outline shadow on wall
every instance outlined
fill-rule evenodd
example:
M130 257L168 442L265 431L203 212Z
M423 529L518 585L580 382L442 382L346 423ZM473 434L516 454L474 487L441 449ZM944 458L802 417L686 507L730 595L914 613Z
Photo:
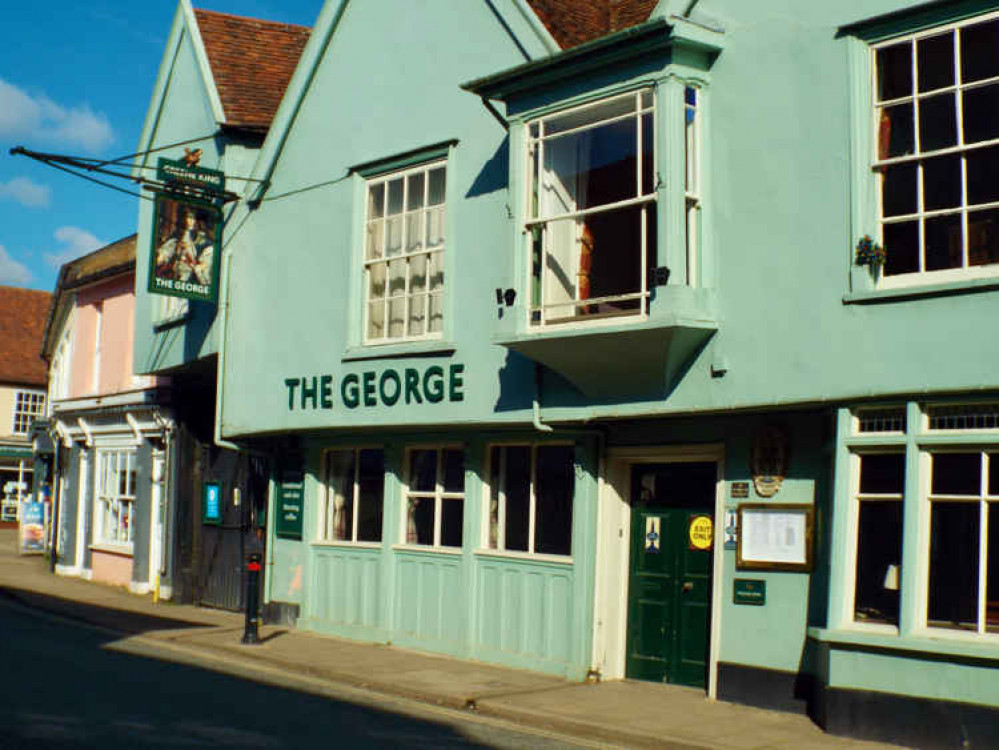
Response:
M507 188L509 175L509 137L507 134L502 140L493 155L483 166L470 187L465 197L472 198L492 193Z

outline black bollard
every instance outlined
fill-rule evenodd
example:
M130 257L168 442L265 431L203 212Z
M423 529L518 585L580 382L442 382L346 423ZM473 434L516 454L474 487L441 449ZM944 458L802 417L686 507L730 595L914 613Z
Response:
M261 554L249 554L247 559L245 628L241 643L247 645L259 644L259 601L258 597L259 585L259 576L261 569Z

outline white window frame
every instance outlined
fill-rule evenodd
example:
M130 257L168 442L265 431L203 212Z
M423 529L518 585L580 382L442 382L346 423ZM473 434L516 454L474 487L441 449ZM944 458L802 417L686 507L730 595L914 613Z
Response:
M41 417L45 417L47 400L45 391L30 389L17 389L14 395L14 407L12 413L12 423L11 434L17 436L29 436L32 422Z
M685 200L687 285L691 287L699 286L700 267L698 261L700 253L701 240L700 221L703 199L701 162L703 109L701 105L703 89L698 86L687 84L684 89L684 117L685 139L684 151L685 163L685 176L684 180ZM694 104L690 104L687 99L688 92L693 92ZM691 125L687 121L688 116L692 118Z
M535 441L490 442L486 448L486 481L483 486L484 496L481 545L483 550L488 552L551 558L563 561L572 559L572 530L570 525L570 551L566 554L540 553L535 551L535 538L537 515L537 469L538 449L544 447L576 447L572 441L539 442ZM530 448L530 462L528 550L506 550L503 531L506 527L506 501L505 472L506 450L510 448ZM491 537L492 509L492 487L491 482L493 474L492 456L494 449L500 449L500 464L499 475L500 486L497 490L497 536L495 546ZM575 490L572 500L575 514ZM575 472L575 457L572 461Z
M462 452L464 460L467 464L467 451L463 445L450 443L443 444L415 445L407 446L404 455L404 468L405 482L403 486L400 537L402 546L440 551L457 551L462 549L467 541L462 527L462 543L460 547L442 546L441 539L443 500L459 501L463 502L463 527L465 517L465 475L462 479L462 492L449 492L444 490L444 454L448 449ZM409 507L411 499L434 500L434 518L433 541L430 545L408 540ZM433 492L412 490L412 468L411 453L422 450L435 450L437 454L435 488ZM467 476L467 465L464 472Z
M97 450L96 455L94 483L94 542L95 546L116 547L130 551L134 548L137 471L137 451L133 448L103 448ZM119 476L122 470L134 473L134 479L130 480L126 477L126 492L120 492L120 481ZM106 522L116 508L118 510L116 527L113 531L106 527Z
M548 310L604 303L638 300L637 310L623 313L609 320L644 320L648 318L648 308L650 297L648 274L648 228L647 211L655 212L658 221L657 155L659 151L658 95L654 86L643 86L634 90L604 97L528 120L524 128L525 147L524 231L524 253L526 264L524 282L527 330L540 331L550 327L590 326L608 322L606 317L596 316L591 319L579 314L548 321ZM545 298L545 282L548 270L549 226L555 222L577 219L577 228L585 218L596 214L613 212L636 206L644 206L646 214L641 223L641 274L639 291L618 295L580 299L578 282L574 288L574 301L549 303ZM630 198L581 210L545 215L541 205L535 217L532 205L533 187L543 185L546 141L632 118L636 120L636 196ZM565 130L553 135L545 135L545 123L550 120L604 106L613 101L633 96L637 105L634 111ZM653 125L653 184L650 194L642 192L643 168L642 116L650 113ZM533 234L538 227L541 233L540 303L536 306L533 299ZM642 98L645 93L650 96L651 104L643 107Z
M976 142L970 146L964 143L963 103L962 91L999 84L999 75L967 84L961 81L960 48L960 28L999 19L999 12L990 12L957 22L938 26L914 33L898 36L870 45L870 77L871 145L870 164L876 178L876 213L879 239L885 245L884 225L916 221L918 226L920 270L914 272L889 276L879 274L879 286L886 289L934 283L956 282L999 276L999 262L976 266L969 265L969 237L968 216L970 212L999 208L999 201L969 205L966 153L999 145L999 138ZM955 208L924 210L923 164L931 158L958 154L961 158L961 203ZM916 41L948 33L954 36L954 84L927 92L918 92L918 60ZM953 215L961 215L962 249L962 267L926 271L925 219ZM924 152L920 148L919 111L920 101L949 93L954 95L957 144L950 147ZM877 51L905 42L911 45L912 83L913 89L909 96L878 102ZM878 153L878 136L881 108L911 103L913 107L913 141L914 153L881 159ZM887 167L914 162L917 166L917 213L888 217L883 217L884 171Z
M447 220L447 189L448 171L447 158L442 158L422 163L416 166L384 173L366 179L364 187L364 228L361 252L363 275L362 343L366 346L371 346L442 339L445 309L444 300L447 288L446 258L448 253ZM420 225L423 238L422 250L408 253L406 246L408 241L408 216L411 212L408 208L410 175L424 174L423 186L424 192ZM421 294L425 300L423 333L410 334L408 330L410 322L410 306L414 296L411 287L410 265L413 259L421 256L426 258L426 279ZM387 195L389 183L400 178L403 182L402 212L398 215L401 221L400 253L389 258L386 253L388 238ZM441 212L441 244L430 248L426 244L429 207L430 172L444 168L445 176L445 192L443 202L432 206ZM370 306L377 301L370 298L372 286L372 269L379 265L385 268L383 306L383 336L372 337L370 327ZM404 261L407 269L404 294L391 297L389 293L389 269L392 261ZM405 303L403 336L389 336L391 299L403 299ZM370 217L371 190L380 185L385 185L382 216L377 218ZM370 229L377 221L382 226L380 256L368 258ZM439 298L440 329L431 332L431 302L434 297ZM437 270L444 276L439 290L430 290L431 278Z
M323 480L325 488L319 505L316 532L316 542L324 544L346 545L377 548L382 546L385 537L379 541L357 540L360 499L359 475L360 467L360 452L365 451L381 451L384 470L385 454L384 447L380 445L359 445L355 446L329 447L323 451ZM352 505L352 526L348 539L336 539L334 509L335 493L331 483L330 470L330 456L335 453L347 453L353 453L354 468L350 501ZM381 503L384 521L385 503L385 477L383 472L383 479Z
M988 466L993 457L999 461L999 446L972 445L957 447L925 447L921 462L925 470L925 478L921 500L927 519L927 538L925 547L926 561L922 590L925 598L921 605L922 623L928 632L935 634L942 632L973 634L982 637L990 637L999 640L999 632L989 633L986 629L986 617L988 582L988 535L989 503L999 503L999 495L988 495ZM978 575L977 588L976 625L974 630L929 623L930 574L932 527L932 506L934 502L979 505ZM979 454L980 462L980 485L978 495L935 495L931 492L933 476L932 457L946 453ZM999 555L999 550L994 550L995 554Z
M847 434L843 438L848 460L847 509L843 533L837 543L846 556L842 570L842 598L834 602L832 621L834 625L861 632L907 637L999 644L999 632L987 632L985 616L988 590L987 567L988 513L989 503L999 503L999 495L987 495L987 453L999 460L999 429L930 427L930 415L935 408L965 407L993 415L999 412L999 403L933 403L907 404L904 431L861 432L859 415L871 407L853 410ZM929 624L932 478L931 455L946 453L978 453L982 455L981 489L978 496L938 496L942 499L980 504L978 576L978 604L976 630ZM899 572L900 596L899 625L859 621L854 617L859 513L859 456L867 454L904 452L906 457L902 504L902 564ZM872 408L878 410L899 405L888 404ZM910 483L912 471L917 475L915 484ZM908 619L908 632L903 628Z

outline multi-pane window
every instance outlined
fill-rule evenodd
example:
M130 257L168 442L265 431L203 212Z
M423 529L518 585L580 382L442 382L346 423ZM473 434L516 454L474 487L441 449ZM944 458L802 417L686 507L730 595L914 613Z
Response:
M898 625L901 570L903 503L905 453L866 453L858 456L857 486L855 496L857 520L855 588L854 593L854 619L859 622L877 622Z
M379 177L368 182L364 258L365 294L365 342L376 343L439 336L443 326L446 167L444 161Z
M134 450L98 452L96 483L96 508L95 543L102 544L131 545L134 539L134 512L136 492L136 454Z
M412 448L407 453L407 485L405 493L405 543L438 547L462 547L464 508L464 450L457 447Z
M887 42L874 47L874 168L879 177L881 232L887 256L883 271L886 282L910 274L961 269L992 273L996 268L981 268L999 262L999 157L999 16L993 15Z
M656 191L654 95L646 88L544 117L528 123L528 206L526 228L529 239L531 284L529 321L535 326L646 312L649 294L648 269L656 267Z
M489 549L558 555L570 555L574 483L574 450L572 445L511 445L491 447L489 461Z
M24 391L17 391L15 397L15 405L13 415L12 433L16 435L27 435L34 420L44 415L45 409L45 396L44 392Z
M326 494L321 502L318 537L322 541L363 542L380 542L382 537L383 497L385 468L383 451L379 449L351 448L328 451L326 455Z
M930 490L928 500L930 508L929 574L927 604L927 624L932 627L967 629L978 633L999 632L999 452L963 451L937 451L930 454Z

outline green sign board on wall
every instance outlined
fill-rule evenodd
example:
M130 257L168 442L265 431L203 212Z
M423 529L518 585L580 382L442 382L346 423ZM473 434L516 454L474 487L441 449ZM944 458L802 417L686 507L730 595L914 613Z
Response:
M734 579L733 603L737 604L761 606L765 605L766 599L766 584L765 580Z
M280 538L302 540L302 518L304 490L304 474L300 471L287 471L282 474L278 489L275 534Z

